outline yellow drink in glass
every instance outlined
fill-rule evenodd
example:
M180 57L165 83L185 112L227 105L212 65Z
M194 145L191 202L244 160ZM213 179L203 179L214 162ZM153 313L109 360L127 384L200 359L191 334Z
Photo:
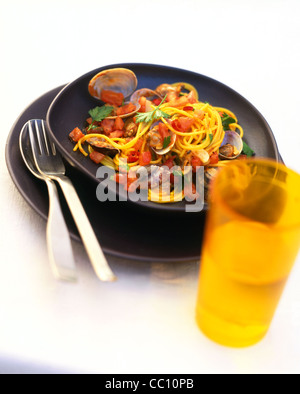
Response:
M247 160L231 163L220 171L211 188L210 208L207 219L201 261L199 285L196 313L197 322L202 331L211 339L221 344L236 347L248 346L256 343L264 337L268 330L284 287L298 252L300 241L300 176L279 163L266 160Z

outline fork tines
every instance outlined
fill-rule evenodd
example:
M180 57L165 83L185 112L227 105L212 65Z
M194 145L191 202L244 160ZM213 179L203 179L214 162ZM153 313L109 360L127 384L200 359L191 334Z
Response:
M33 141L33 140L37 141L37 144L39 148L39 149L38 155L45 154L49 156L51 154L55 155L56 153L55 146L53 142L51 141L47 130L47 126L45 121L43 120L38 119L34 119L28 122L30 140ZM51 153L50 151L49 149L51 149Z

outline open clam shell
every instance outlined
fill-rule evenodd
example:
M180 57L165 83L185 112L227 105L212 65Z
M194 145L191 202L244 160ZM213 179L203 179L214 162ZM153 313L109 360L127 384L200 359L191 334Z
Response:
M132 94L130 99L133 103L138 102L141 97L146 97L144 98L152 100L156 98L162 99L163 97L157 92L153 90L147 88L143 88L138 90L137 90Z
M221 159L232 160L237 158L241 153L243 149L243 143L242 139L238 133L234 131L229 130L225 132L225 135L219 150L219 155Z
M171 142L169 146L168 144L168 147L162 149L158 149L158 150L154 148L153 149L157 155L164 155L170 151L171 151L171 150L175 144L176 140L176 135L177 134L173 133L171 135Z
M95 75L90 81L88 86L88 90L91 96L101 101L101 92L104 90L109 90L114 92L123 94L124 98L128 98L136 90L137 84L137 78L135 74L130 70L125 68L116 68L104 70ZM130 103L135 105L135 109L127 113L119 115L113 115L106 118L110 119L114 119L118 116L124 118L132 116L139 110L140 106L138 102L139 101L133 102L133 100L128 100L124 102L124 106Z
M171 131L171 138L170 143L167 147L161 148L159 149L153 146L151 147L152 149L156 154L161 156L167 154L172 149L175 144L177 135ZM158 125L159 121L154 123L153 123L151 127L149 133L151 139L151 132L157 134L157 135L160 139L160 135L158 129Z
M104 70L94 76L90 81L88 87L89 92L91 96L100 100L102 90L111 90L115 92L122 93L125 98L129 97L135 90L137 86L137 78L135 74L131 70L123 68L116 68L112 69Z
M145 97L146 99L146 112L148 112L152 110L152 102L150 102L156 98L157 98L161 100L163 99L157 92L147 88L142 88L138 90L137 90L131 95L130 100L138 109L141 107L139 101L141 97Z

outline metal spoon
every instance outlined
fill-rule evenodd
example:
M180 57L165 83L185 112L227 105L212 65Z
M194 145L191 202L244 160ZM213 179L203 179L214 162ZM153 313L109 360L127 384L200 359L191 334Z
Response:
M36 177L46 182L49 196L49 209L46 234L47 238L48 252L52 270L56 278L61 280L73 282L77 280L76 270L69 232L63 216L56 186L54 182L49 178L40 174L37 170L35 166L29 139L28 134L28 121L23 127L20 133L19 142L20 152L25 163L30 172Z

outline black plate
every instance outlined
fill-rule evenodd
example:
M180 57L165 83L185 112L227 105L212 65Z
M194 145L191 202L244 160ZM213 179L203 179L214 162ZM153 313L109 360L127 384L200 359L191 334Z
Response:
M74 144L69 140L68 135L76 126L83 127L89 110L100 103L88 94L88 83L93 76L102 70L117 67L128 68L135 72L138 79L138 88L146 87L155 89L160 83L187 82L195 86L199 93L199 100L206 101L215 106L225 107L233 111L236 115L245 132L245 141L255 152L257 157L266 157L279 161L279 154L275 139L269 126L263 117L254 106L239 94L227 86L211 78L189 71L165 66L144 64L117 64L102 67L85 74L66 86L53 101L47 113L47 121L52 135L60 151L67 161L92 180L97 182L102 181L96 178L97 165L79 152L73 152ZM135 203L145 208L156 210L181 212L185 211L185 201L173 204L160 204L140 201Z
M205 216L204 212L200 213L186 213L179 215L171 215L158 211L146 210L134 204L115 202L99 202L96 197L96 187L95 182L87 177L83 177L79 171L66 163L67 173L73 183L84 206L92 225L105 253L119 257L137 260L169 262L191 261L199 259L202 239L202 234ZM33 176L26 167L22 159L19 148L19 134L23 126L29 119L40 118L45 118L49 105L63 87L59 87L43 95L29 106L18 118L12 128L6 143L6 161L8 169L14 183L21 194L34 210L46 220L48 212L48 198L47 189L44 183ZM60 194L64 213L70 233L73 239L80 241L77 230L64 200Z

